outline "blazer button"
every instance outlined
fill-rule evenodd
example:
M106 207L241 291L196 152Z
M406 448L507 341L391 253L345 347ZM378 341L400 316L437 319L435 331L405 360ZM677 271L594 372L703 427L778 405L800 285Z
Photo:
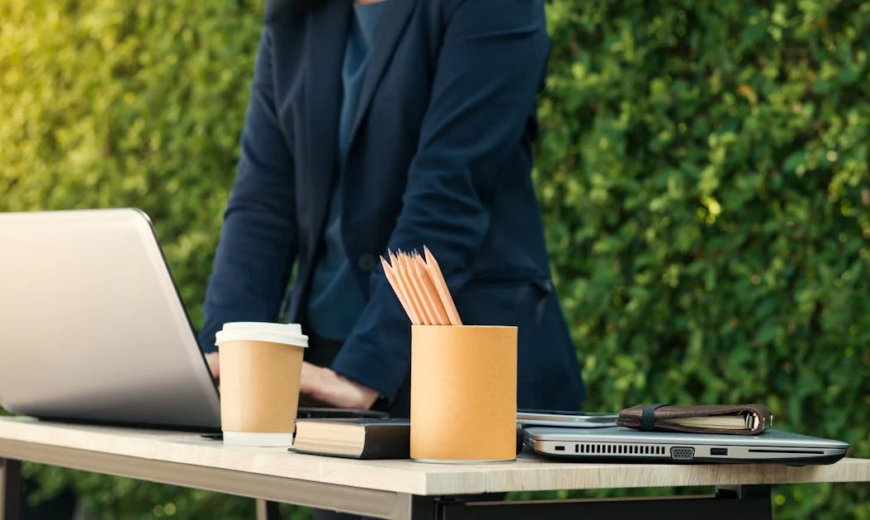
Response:
M374 255L365 254L358 257L358 266L361 270L365 272L369 272L373 270L377 265L377 261Z

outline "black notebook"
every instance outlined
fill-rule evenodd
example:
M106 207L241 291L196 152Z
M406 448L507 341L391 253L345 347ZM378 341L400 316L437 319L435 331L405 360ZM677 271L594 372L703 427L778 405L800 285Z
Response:
M297 419L296 424L296 432L292 450L301 453L363 459L405 459L410 457L410 419L394 418L349 418L347 419Z

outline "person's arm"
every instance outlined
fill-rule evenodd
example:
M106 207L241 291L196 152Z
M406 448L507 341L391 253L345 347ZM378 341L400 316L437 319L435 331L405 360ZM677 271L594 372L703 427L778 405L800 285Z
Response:
M546 66L550 45L546 30L543 3L539 0L459 0L446 3L446 29L434 79L430 104L424 119L417 152L411 164L402 210L388 245L390 250L421 251L424 244L429 247L438 260L453 292L458 289L471 277L468 271L487 234L489 216L486 202L496 188L500 167L521 140L530 115L535 108L542 74ZM410 370L410 322L379 267L371 276L369 301L356 327L331 366L336 373L373 389L389 400L393 400Z
M241 154L234 183L224 215L224 220L204 303L205 322L199 337L201 348L207 353L215 352L215 333L228 321L274 321L277 317L297 250L297 234L292 156L278 123L272 78L272 42L267 30L261 38L244 128L241 137Z

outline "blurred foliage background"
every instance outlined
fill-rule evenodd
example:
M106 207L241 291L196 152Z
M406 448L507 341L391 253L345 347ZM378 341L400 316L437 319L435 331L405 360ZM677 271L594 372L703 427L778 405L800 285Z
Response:
M543 207L555 275L590 391L586 410L610 411L641 402L707 403L756 401L772 407L778 428L845 440L853 445L851 456L870 457L870 178L870 4L853 0L800 0L747 2L606 0L548 0L553 48L549 81L540 103L543 131L535 175ZM150 215L195 324L201 323L201 303L235 162L261 23L260 1L4 0L0 10L0 211L137 206ZM97 518L252 518L252 500L30 465L26 472L42 486L30 499L40 501L71 485ZM870 518L870 490L865 486L837 484L774 488L776 518ZM674 491L658 489L608 494L664 494ZM288 507L286 516L301 520L308 512Z

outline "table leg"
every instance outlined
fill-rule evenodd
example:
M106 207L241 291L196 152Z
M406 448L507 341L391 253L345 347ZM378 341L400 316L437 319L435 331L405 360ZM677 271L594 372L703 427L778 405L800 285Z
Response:
M256 499L256 516L257 520L280 520L280 509L278 503L261 499Z
M16 460L0 459L0 520L19 520L21 511L21 462Z
M410 509L409 520L435 520L439 518L439 506L440 500L432 497L420 496L410 496Z
M735 499L746 506L750 516L745 517L745 520L772 520L771 485L736 485L738 486L717 487L715 495L716 499Z

